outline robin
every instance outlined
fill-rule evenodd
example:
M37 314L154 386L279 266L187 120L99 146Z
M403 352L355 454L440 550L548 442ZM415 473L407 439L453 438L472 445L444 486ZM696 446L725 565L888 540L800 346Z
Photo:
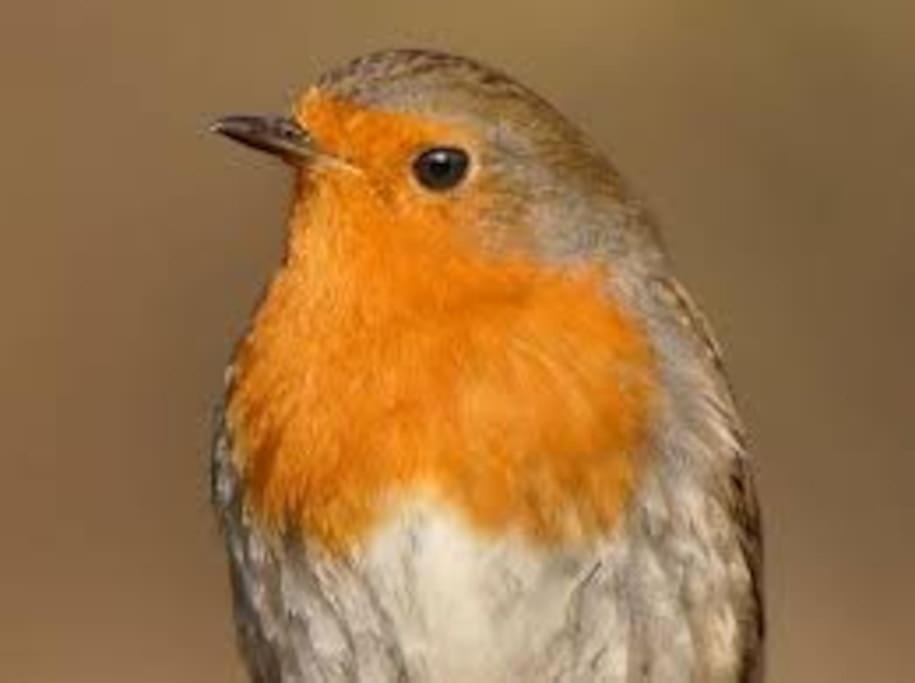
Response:
M749 460L716 343L704 319L673 275L650 218L600 151L545 100L504 74L465 58L427 51L397 50L367 55L325 75L297 101L292 117L229 116L214 123L214 131L287 161L295 176L286 251L227 373L227 393L213 455L213 498L227 545L238 635L250 677L257 683L352 682L748 683L761 677L760 533Z

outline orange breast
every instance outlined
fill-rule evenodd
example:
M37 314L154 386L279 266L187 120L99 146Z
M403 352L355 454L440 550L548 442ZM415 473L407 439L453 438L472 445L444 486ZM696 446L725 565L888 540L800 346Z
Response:
M333 551L359 544L410 496L428 496L451 508L481 534L518 533L539 544L586 539L612 528L638 475L652 401L655 365L643 332L605 291L606 273L596 267L561 273L520 256L488 257L447 236L451 214L427 212L418 226L388 216L374 193L359 188L360 178L337 170L311 180L294 212L288 261L275 278L236 359L227 412L253 518L272 530L301 532Z

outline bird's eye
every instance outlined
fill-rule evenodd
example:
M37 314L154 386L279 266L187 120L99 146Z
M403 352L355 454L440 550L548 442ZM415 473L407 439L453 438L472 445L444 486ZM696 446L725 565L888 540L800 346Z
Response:
M442 191L450 189L458 185L466 176L469 165L469 156L466 151L455 147L438 147L425 150L413 161L413 171L419 183L426 188L435 191Z

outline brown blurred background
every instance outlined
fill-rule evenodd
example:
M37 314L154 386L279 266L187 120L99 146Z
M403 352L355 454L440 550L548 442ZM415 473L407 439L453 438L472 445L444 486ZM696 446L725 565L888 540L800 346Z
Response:
M0 510L0 680L22 683L242 682L234 650L222 550L208 509L206 483L209 414L231 346L279 253L288 179L282 167L205 133L207 122L221 112L281 110L320 71L368 49L409 45L456 49L502 66L539 90L594 134L660 215L681 274L717 324L753 438L767 521L771 681L904 683L915 679L911 640L915 634L915 453L913 383L915 255L915 12L904 2L667 0L527 2L234 2L57 0L7 7L1 30L2 109L0 169L3 447Z

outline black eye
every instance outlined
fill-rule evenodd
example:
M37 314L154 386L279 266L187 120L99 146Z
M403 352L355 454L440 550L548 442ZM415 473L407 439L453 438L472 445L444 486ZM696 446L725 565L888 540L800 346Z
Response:
M450 189L458 185L465 176L469 165L469 156L464 150L453 147L438 147L429 149L421 153L415 160L413 164L413 171L419 183L428 189L438 191Z

